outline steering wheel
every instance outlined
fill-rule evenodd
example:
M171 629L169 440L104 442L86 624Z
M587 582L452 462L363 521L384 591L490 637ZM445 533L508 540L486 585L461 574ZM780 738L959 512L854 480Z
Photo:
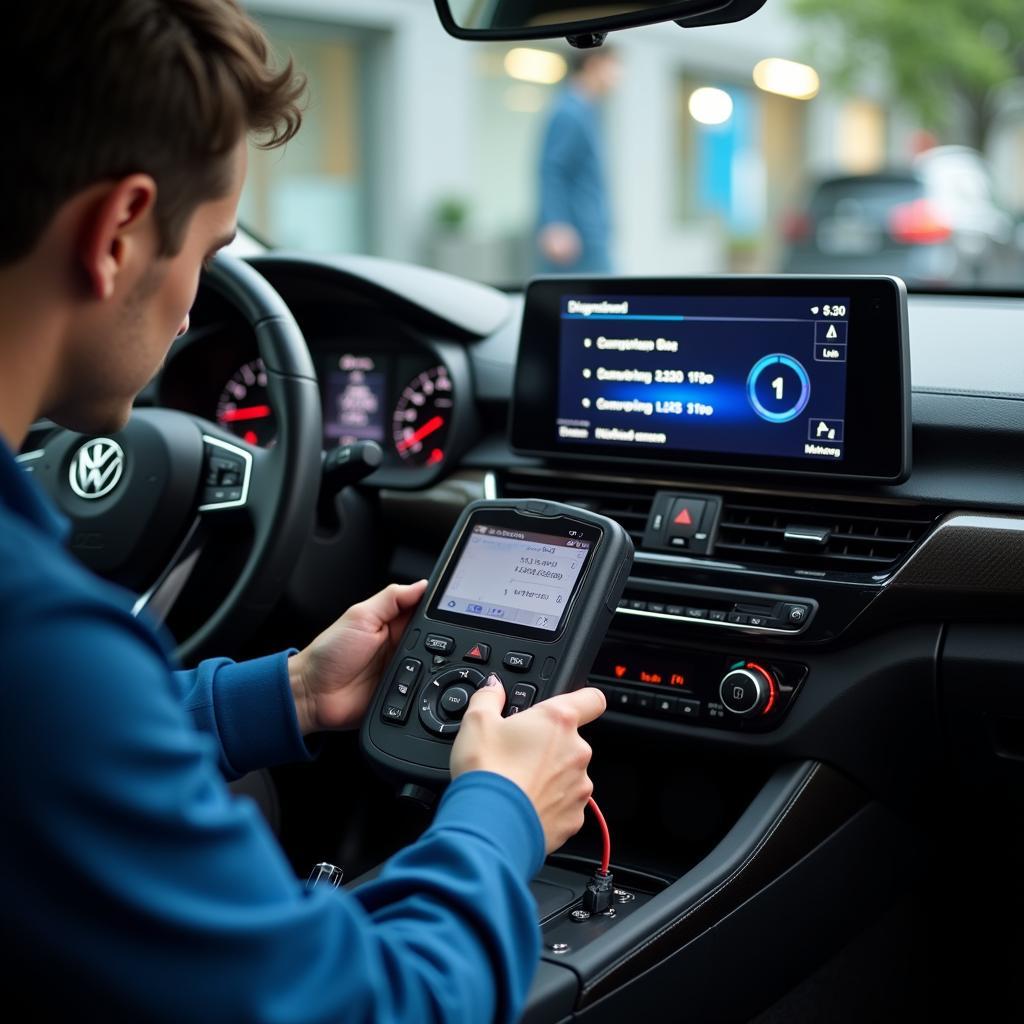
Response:
M183 664L211 651L211 644L235 643L262 620L278 600L313 523L321 475L322 427L319 389L311 356L298 324L280 296L256 270L239 259L220 254L204 274L203 284L217 292L241 314L253 332L267 373L267 387L278 426L276 445L267 449L255 447L202 417L168 409L136 409L122 431L102 436L82 434L59 428L46 435L38 448L19 457L72 523L70 547L92 570L139 593L132 610L164 623L205 552L214 555L225 531L246 516L252 540L223 600L212 614L179 643L176 653Z

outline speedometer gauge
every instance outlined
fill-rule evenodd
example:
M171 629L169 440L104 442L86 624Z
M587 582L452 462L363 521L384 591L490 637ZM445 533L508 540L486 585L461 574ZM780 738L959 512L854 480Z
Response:
M276 439L276 422L269 400L267 388L267 374L262 360L256 359L243 365L227 382L222 389L216 408L216 421L249 444L270 447Z
M447 436L453 409L452 384L445 366L439 365L421 372L402 390L392 416L392 429L395 449L400 458L412 465L434 466L443 461Z

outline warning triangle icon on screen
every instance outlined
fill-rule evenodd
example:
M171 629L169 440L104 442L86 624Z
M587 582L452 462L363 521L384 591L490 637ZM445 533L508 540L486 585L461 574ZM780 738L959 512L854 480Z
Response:
M693 521L688 508L684 506L675 517L674 522L675 525L692 525Z
M826 333L826 339L830 340L838 338L838 334L835 325L830 325Z

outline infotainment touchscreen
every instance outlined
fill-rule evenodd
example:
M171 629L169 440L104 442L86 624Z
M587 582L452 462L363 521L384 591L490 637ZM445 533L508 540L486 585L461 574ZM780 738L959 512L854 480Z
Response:
M654 282L545 280L532 283L528 292L515 399L513 441L521 449L635 460L697 462L896 479L905 473L907 455L905 302L901 284L893 279L780 278L776 279L718 278ZM548 363L548 385L538 385L540 361Z

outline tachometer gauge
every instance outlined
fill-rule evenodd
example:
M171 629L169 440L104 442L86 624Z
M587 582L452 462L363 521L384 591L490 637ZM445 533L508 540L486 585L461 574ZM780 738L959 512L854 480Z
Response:
M392 429L395 449L400 458L413 465L433 466L443 461L445 454L445 446L453 408L452 384L445 367L440 364L419 374L402 390L392 417Z
M216 421L249 444L270 447L276 439L276 421L269 402L266 371L262 360L256 359L243 365L227 382L221 392L216 409Z

